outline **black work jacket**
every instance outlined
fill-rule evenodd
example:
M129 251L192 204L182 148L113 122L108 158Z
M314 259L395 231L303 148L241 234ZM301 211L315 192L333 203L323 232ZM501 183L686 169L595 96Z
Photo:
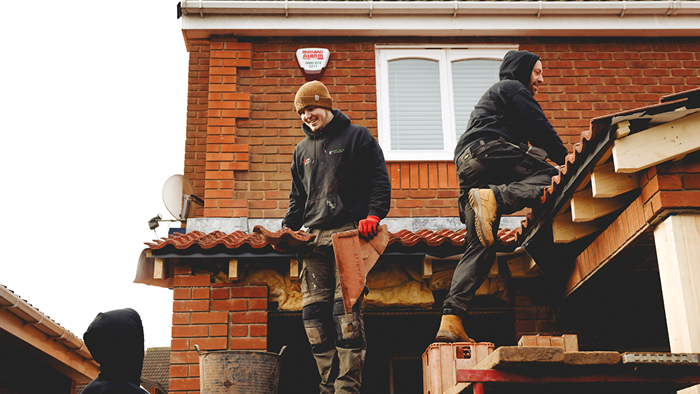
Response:
M489 141L501 138L516 145L529 143L546 151L549 159L559 164L564 164L567 151L558 135L546 117L542 109L531 93L529 87L532 70L539 57L527 51L510 51L505 56L499 70L500 81L491 86L480 99L472 112L467 129L459 139L455 152L456 159L470 145L480 140Z
M291 168L292 182L287 213L281 225L297 231L303 225L309 228L329 229L339 227L350 222L357 222L370 214L383 219L389 213L391 194L391 187L387 169L382 150L367 128L352 124L349 118L338 110L333 110L334 117L321 131L313 132L304 124L302 128L306 136L295 148Z

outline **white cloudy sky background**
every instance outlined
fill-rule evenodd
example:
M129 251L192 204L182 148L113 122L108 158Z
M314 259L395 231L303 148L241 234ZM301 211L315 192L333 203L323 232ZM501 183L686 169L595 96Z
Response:
M161 200L162 185L168 177L183 171L186 122L188 57L176 15L176 0L154 0L135 2L54 1L36 0L29 2L4 2L0 31L4 43L0 67L2 82L2 146L0 157L2 172L0 199L2 208L0 282L64 327L80 337L98 312L127 307L137 309L144 322L147 347L170 346L172 295L170 290L132 283L140 250L157 235L147 227L147 220L159 212L171 219ZM159 237L167 235L167 222L157 229Z

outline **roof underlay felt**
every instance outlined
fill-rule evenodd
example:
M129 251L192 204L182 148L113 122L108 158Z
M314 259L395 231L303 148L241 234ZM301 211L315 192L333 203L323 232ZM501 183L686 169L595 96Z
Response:
M615 256L622 257L629 256L628 248L638 242L637 246L650 245L649 232L654 222L644 215L640 187L633 187L617 195L596 199L607 203L602 215L600 207L592 216L581 212L587 205L579 202L591 202L585 196L591 193L593 174L604 168L615 167L611 173L624 172L628 178L636 178L635 169L618 168L613 149L615 143L624 137L633 136L672 122L700 116L700 88L663 97L658 104L591 119L590 128L581 134L581 139L541 197L542 205L533 209L532 215L525 219L518 230L518 245L525 249L551 284L563 294L571 292L604 262ZM184 234L172 234L165 238L145 243L149 247L142 254L140 263L157 258L237 258L271 256L294 258L295 254L274 250L267 238L256 232L249 234L239 231L228 234L218 231L207 234L197 231ZM436 258L445 258L463 253L465 230L455 232L450 230L432 231L426 229L414 232L405 229L391 234L384 255L421 255ZM600 237L607 237L607 232L615 231L620 245L607 244L605 252L597 251L594 265L586 255ZM294 237L301 239L309 235L301 231L294 233L286 228L286 232L276 232L278 237ZM164 281L139 281L143 283L164 286ZM615 228L624 224L626 235ZM690 149L700 150L700 145Z

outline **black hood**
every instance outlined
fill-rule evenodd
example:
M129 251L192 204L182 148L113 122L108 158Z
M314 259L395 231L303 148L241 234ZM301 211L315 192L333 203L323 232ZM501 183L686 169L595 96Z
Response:
M123 379L139 385L143 365L144 353L144 336L141 318L135 310L128 308L99 313L90 325L84 335L84 341L93 357L100 365L100 377L107 380Z
M541 59L539 56L527 51L517 51L513 50L506 53L500 67L499 72L500 80L515 80L521 82L525 87L529 87L532 71L536 62Z

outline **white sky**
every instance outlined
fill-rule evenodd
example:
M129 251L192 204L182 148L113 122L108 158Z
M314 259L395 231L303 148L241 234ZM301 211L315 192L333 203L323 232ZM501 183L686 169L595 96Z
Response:
M128 2L34 0L3 2L2 39L0 105L2 139L0 144L2 225L0 231L0 282L80 338L98 312L127 307L137 309L144 322L146 347L170 346L172 290L132 283L140 251L156 236L146 222L160 211L166 219L171 218L161 199L161 189L167 177L183 172L186 120L188 58L176 13L177 0L155 0ZM167 236L167 222L157 229L158 237Z

